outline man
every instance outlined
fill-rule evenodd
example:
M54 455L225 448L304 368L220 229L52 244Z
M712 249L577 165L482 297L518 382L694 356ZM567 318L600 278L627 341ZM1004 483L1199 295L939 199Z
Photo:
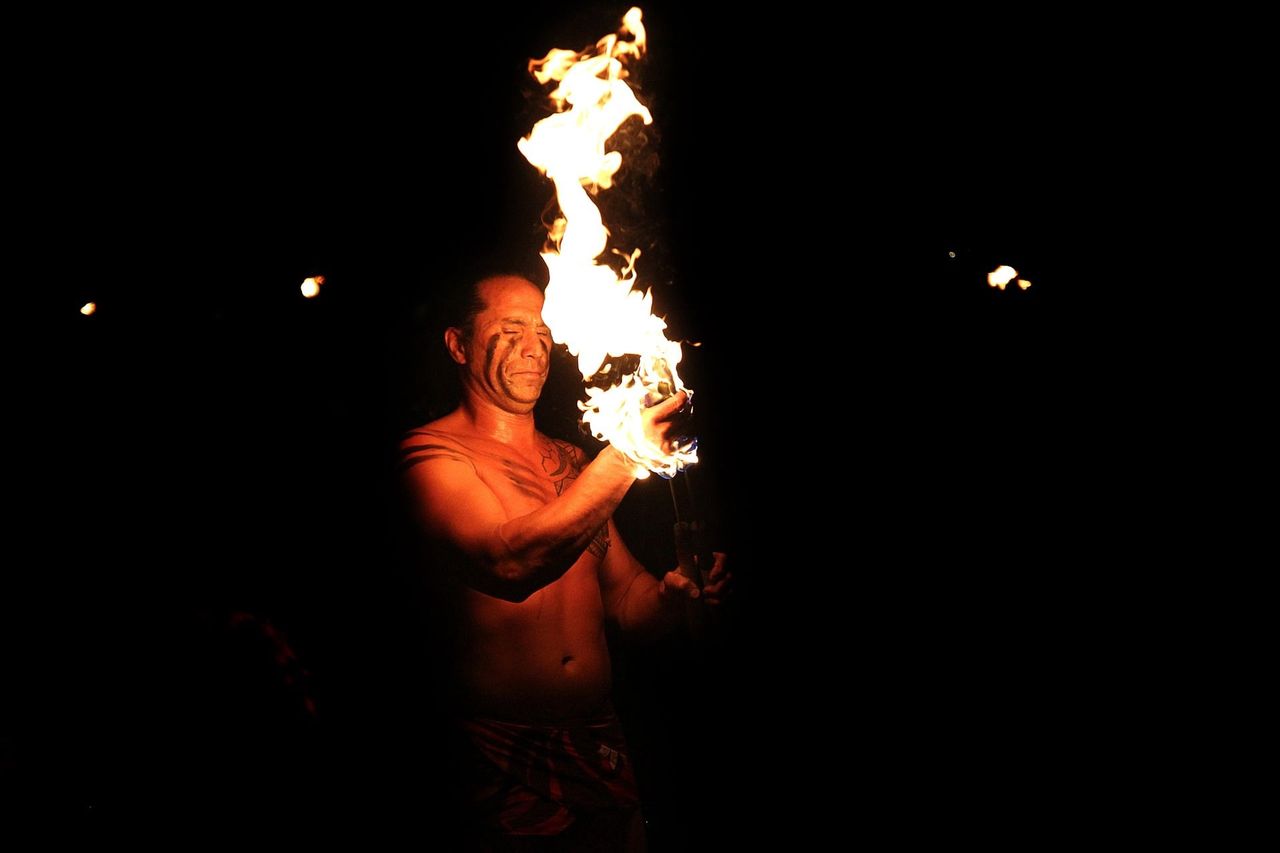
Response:
M630 760L609 700L610 661L605 639L606 617L625 631L653 631L678 620L690 598L717 603L728 580L723 554L716 554L703 590L674 570L657 580L633 557L619 537L611 516L636 477L638 465L610 445L588 464L581 450L537 432L532 413L547 377L552 340L541 316L543 293L528 279L503 275L479 280L464 316L445 332L444 343L461 377L462 401L456 410L409 433L400 447L413 517L430 547L432 571L456 623L449 632L464 728L475 757L474 803L493 843L515 844L523 836L558 836L560 849L643 850L643 833ZM667 449L674 440L675 418L687 400L683 392L643 412L644 434L653 445Z

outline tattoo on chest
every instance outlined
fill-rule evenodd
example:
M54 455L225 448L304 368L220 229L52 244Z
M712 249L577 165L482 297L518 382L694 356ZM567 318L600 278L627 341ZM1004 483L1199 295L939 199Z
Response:
M545 493L527 476L532 473L527 463L519 464L508 459L502 459L503 472L509 482L522 492L542 502L546 500Z
M431 459L442 458L469 463L475 471L475 462L455 448L447 445L424 440L423 442L405 446L400 450L401 458L399 469L403 472L421 463ZM429 433L422 431L409 434L415 436L430 437Z
M554 484L557 496L561 495L566 487L577 477L580 471L576 458L567 445L563 442L552 440L541 450L542 468Z
M548 498L546 486L549 480L558 498L581 473L582 466L572 445L558 440L546 440L539 451L542 475L547 479L538 478L538 469L530 464L531 460L524 457L513 457L482 448L465 446L454 437L431 430L422 429L409 432L415 443L402 445L400 468L402 472L430 459L446 459L467 463L479 477L481 469L492 472L496 462L497 470L508 483L526 496L545 502ZM608 547L607 530L602 529L590 546L593 552L603 553ZM478 458L483 463L477 466Z

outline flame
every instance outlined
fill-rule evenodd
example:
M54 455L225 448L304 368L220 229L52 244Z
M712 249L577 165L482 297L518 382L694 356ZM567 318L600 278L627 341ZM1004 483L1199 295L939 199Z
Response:
M319 292L320 285L324 284L324 276L305 277L300 288L302 293L305 298L314 298Z
M96 302L89 302L81 307L80 312L83 315L88 316L93 314L97 309Z
M1028 289L1031 285L1030 280L1020 278L1016 280L1020 289L1024 290Z
M1010 266L1006 265L1001 265L987 275L988 285L1004 290L1009 282L1015 278L1018 274L1016 270Z
M530 60L529 71L541 83L557 82L550 96L557 112L537 122L528 136L517 141L518 150L553 182L561 213L551 225L542 257L551 273L542 315L554 338L576 356L584 380L613 365L609 357L639 356L638 366L611 388L587 387L587 401L578 403L584 420L597 439L609 442L646 469L638 475L645 478L650 470L667 478L697 461L695 440L686 441L668 452L654 446L644 437L640 415L643 408L685 389L676 369L682 356L680 345L665 338L666 322L652 314L652 292L636 290L638 249L621 256L626 259L620 274L597 260L605 251L609 233L591 196L610 187L623 159L619 151L606 151L606 143L623 122L634 115L650 125L653 117L627 84L625 59L639 60L645 52L646 36L641 10L633 7L626 13L620 33L605 36L585 52L553 49L542 60Z

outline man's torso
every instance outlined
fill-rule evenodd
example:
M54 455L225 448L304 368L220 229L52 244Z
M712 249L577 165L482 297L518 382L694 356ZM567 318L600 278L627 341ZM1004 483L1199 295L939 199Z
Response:
M565 575L518 603L485 595L455 581L462 575L450 566L440 566L452 580L445 583L448 604L458 619L456 652L466 712L500 719L546 721L586 718L598 712L608 701L611 668L604 633L604 612L598 573L609 543L604 528ZM404 446L434 444L469 461L481 481L499 501L508 519L525 515L558 498L572 483L581 469L571 446L538 434L533 448L519 448L452 428L447 417L410 432Z

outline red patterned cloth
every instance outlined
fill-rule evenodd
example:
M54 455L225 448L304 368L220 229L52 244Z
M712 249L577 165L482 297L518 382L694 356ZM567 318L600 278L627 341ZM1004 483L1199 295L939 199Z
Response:
M611 712L603 716L570 725L533 725L479 718L465 719L462 724L480 760L474 801L484 822L510 835L555 835L563 832L580 818L594 818L605 812L625 814L638 810L639 802L631 761L617 716Z

